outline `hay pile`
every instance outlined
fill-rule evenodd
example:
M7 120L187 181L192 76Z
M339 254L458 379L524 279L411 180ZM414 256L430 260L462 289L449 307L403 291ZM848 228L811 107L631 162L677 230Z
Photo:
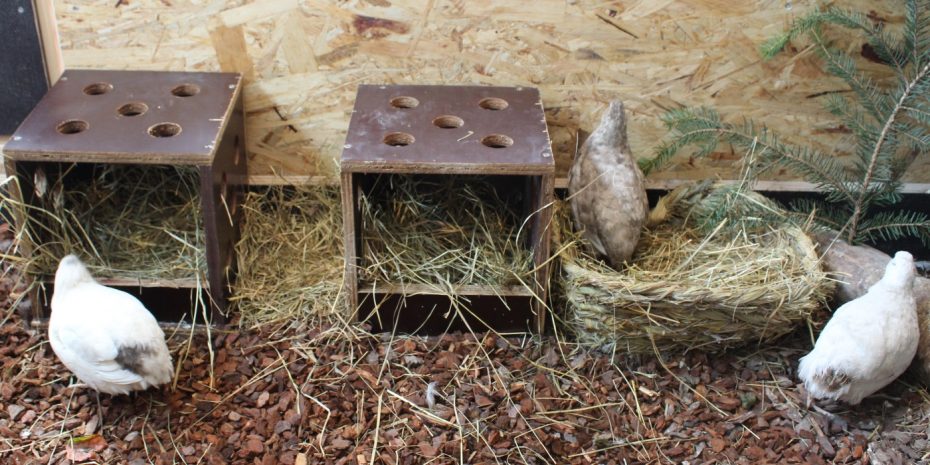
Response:
M23 205L4 193L3 208L26 213L26 225L17 233L34 247L25 268L31 274L41 276L53 275L59 260L68 253L76 253L82 256L95 276L143 279L187 279L206 273L204 237L200 211L199 174L196 168L185 167L132 165L62 164L62 174L39 172L37 180L47 179L47 185L35 205Z
M375 180L373 186L361 196L362 214L363 265L359 275L362 283L421 284L432 286L441 291L447 291L458 285L508 286L529 283L532 266L532 252L526 245L529 232L520 213L523 205L522 191L507 192L508 180L498 177L464 176L424 176L382 175Z
M696 202L685 208L669 208L671 215L644 233L629 267L618 272L590 254L579 235L571 231L567 204L558 209L561 233L561 286L567 306L566 321L581 342L598 346L615 345L617 349L637 353L700 348L709 352L747 343L769 341L787 333L821 307L833 284L822 270L812 241L800 228L793 226L769 228L747 228L745 223L723 219L708 233L701 233L687 213L701 211L700 202L720 196L711 195L683 196L680 190L676 195ZM742 193L739 197L774 209L769 201L754 193Z
M240 241L236 246L239 273L233 287L231 302L236 305L240 313L240 325L251 327L280 324L308 324L327 316L345 314L345 299L340 298L343 277L344 257L340 192L337 186L256 186L251 188L242 205L244 210Z

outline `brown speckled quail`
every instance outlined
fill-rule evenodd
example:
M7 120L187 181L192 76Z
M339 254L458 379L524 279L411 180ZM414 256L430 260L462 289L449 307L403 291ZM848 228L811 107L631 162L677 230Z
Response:
M648 212L648 202L644 185L644 177L631 153L627 138L626 119L623 102L613 100L602 117L599 125L582 146L570 170L568 187L570 195L570 202L576 226L598 253L605 255L612 266L619 267L630 259L639 240Z

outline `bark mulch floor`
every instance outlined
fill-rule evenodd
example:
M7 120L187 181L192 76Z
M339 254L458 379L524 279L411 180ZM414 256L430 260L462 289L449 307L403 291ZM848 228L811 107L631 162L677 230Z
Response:
M170 341L179 369L174 387L124 397L101 396L104 418L99 418L94 394L85 388L68 388L70 375L51 353L44 332L26 329L15 315L0 328L0 352L3 374L0 386L0 463L65 463L92 459L106 463L287 463L473 463L871 463L929 463L927 436L930 399L925 391L898 384L888 391L894 398L869 400L854 410L839 411L840 422L808 412L791 373L800 350L790 348L717 356L696 353L667 359L668 372L654 356L634 363L584 351L552 339L504 338L493 335L448 335L436 338L393 338L329 327L285 338L251 333L214 335L211 345L204 336L177 333Z
M454 334L429 338L369 334L356 327L326 326L275 334L253 332L198 334L179 329L168 340L178 369L173 386L127 396L100 396L104 418L99 417L96 396L86 388L70 386L70 373L55 359L43 328L28 329L17 312L9 309L10 279L0 280L3 322L0 326L0 463L34 464L98 463L257 464L584 463L611 464L658 463L705 464L827 463L930 464L930 396L925 390L899 382L855 408L839 408L836 421L808 410L794 374L798 359L809 345L802 333L777 346L713 355L694 353L633 359L616 354L591 351L553 338L503 337L492 334Z

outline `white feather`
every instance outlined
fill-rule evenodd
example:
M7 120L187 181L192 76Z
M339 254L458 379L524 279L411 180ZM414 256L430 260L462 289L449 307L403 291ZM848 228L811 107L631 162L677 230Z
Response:
M172 378L173 366L163 333L156 320L138 299L125 292L103 286L95 281L77 257L70 255L62 260L56 273L54 294L51 301L52 312L49 324L49 339L53 350L59 358L80 380L98 391L111 394L123 394L166 383Z
M812 351L800 360L798 374L812 397L841 400L853 405L892 382L905 371L916 353L919 334L913 285L915 273L913 258L908 252L898 252L888 265L883 278L870 288L866 294L841 306L823 329Z

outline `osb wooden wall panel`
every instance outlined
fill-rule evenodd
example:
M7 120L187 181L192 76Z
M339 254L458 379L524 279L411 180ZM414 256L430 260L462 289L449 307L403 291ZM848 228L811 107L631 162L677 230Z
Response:
M812 1L642 0L599 2L582 0L502 1L480 0L265 0L243 1L201 0L55 0L66 67L240 71L247 77L246 98L251 173L254 179L268 181L274 174L298 177L334 174L358 83L434 83L538 86L541 90L561 172L565 172L578 143L595 124L597 115L611 98L621 98L628 104L631 145L637 156L648 156L665 132L658 118L666 109L680 105L712 105L732 119L753 117L797 142L810 142L840 157L848 156L849 135L835 125L813 96L845 87L820 73L813 51L801 49L764 63L757 54L758 43L784 29L791 19L811 7ZM732 161L741 155L722 151L707 161L680 160L655 178L733 177L737 172ZM899 0L849 0L845 5L864 9L893 24L902 22ZM925 167L910 174L930 181L930 162L918 160Z

